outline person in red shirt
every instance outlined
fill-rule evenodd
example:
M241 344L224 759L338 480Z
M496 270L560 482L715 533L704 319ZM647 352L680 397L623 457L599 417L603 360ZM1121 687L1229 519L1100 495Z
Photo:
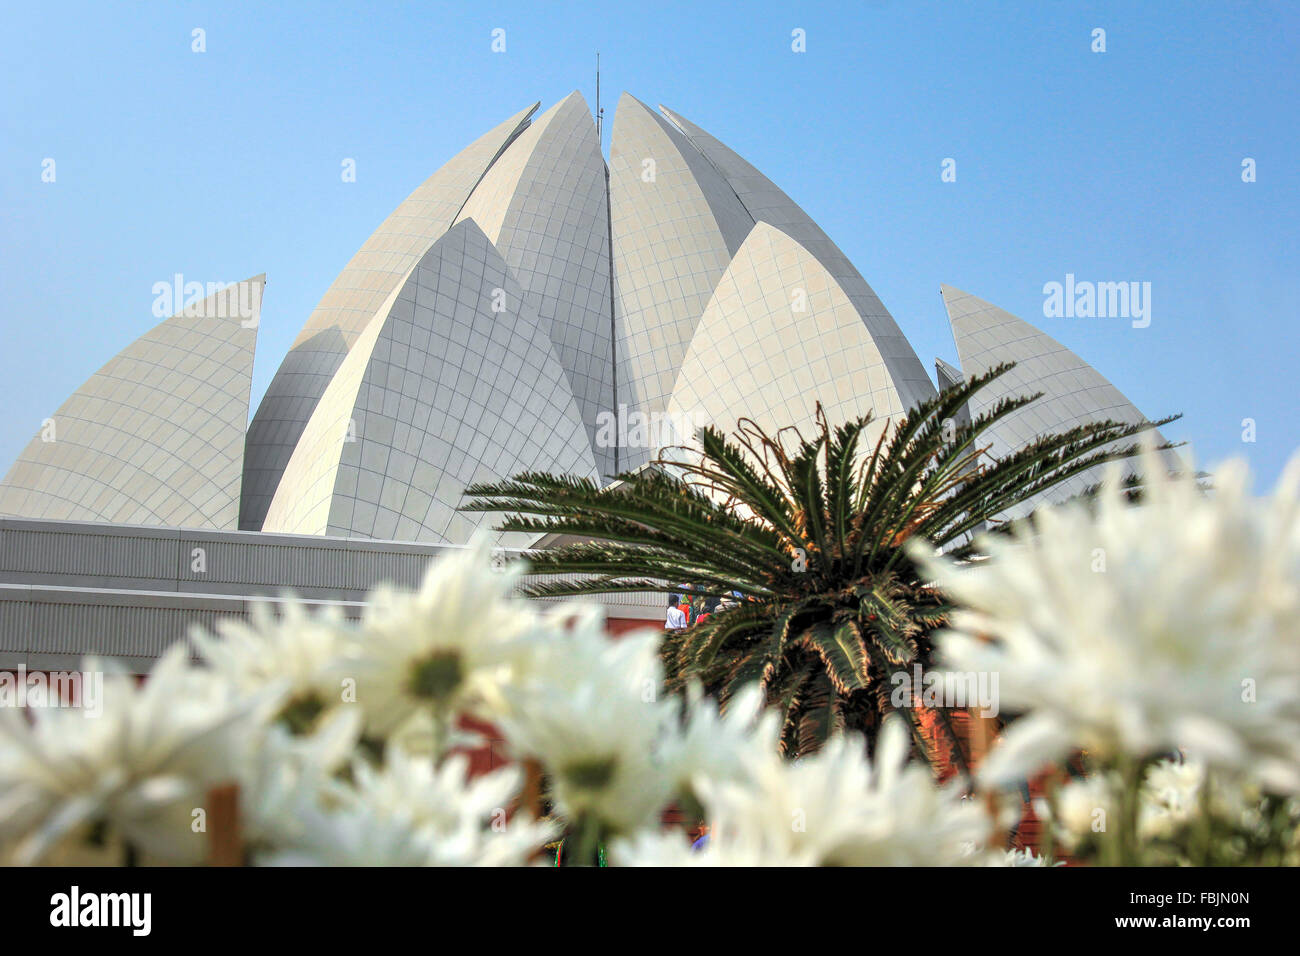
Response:
M688 594L691 589L689 584L680 584L681 590L680 596L675 596L678 600L678 607L682 612L688 626L691 622L691 605Z
M702 610L695 619L694 623L699 623L704 621L713 613L717 610L721 600L715 597L705 599Z

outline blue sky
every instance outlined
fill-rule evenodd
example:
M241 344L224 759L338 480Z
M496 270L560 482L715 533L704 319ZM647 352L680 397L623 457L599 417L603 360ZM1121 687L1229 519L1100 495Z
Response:
M1300 275L1297 186L1300 12L1291 3L859 3L555 3L393 4L77 3L7 4L0 23L0 472L72 389L152 324L153 285L178 273L207 282L268 273L253 388L254 406L297 331L339 270L390 210L437 167L477 136L536 99L546 107L575 88L594 100L593 54L601 51L607 139L619 91L674 108L745 156L801 204L840 245L888 306L925 363L957 358L938 291L942 281L989 300L1049 332L1094 365L1150 416L1186 413L1168 435L1191 442L1202 465L1244 453L1267 485L1300 443L1296 280ZM1141 330L1122 318L1043 318L1043 285L1069 274L1086 280L1151 282L1152 323ZM341 182L342 159L356 159L357 182ZM506 30L506 53L490 51L492 29ZM206 30L206 53L191 52L192 29ZM957 182L941 182L941 162L956 159ZM1106 53L1091 52L1093 29L1106 29ZM1243 158L1256 160L1257 182L1242 182ZM41 182L43 159L56 160L56 182ZM791 51L793 29L806 31L806 53ZM1245 418L1255 420L1256 442L1242 441Z

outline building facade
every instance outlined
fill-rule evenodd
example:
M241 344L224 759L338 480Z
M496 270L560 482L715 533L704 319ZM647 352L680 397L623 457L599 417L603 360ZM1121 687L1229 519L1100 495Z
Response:
M623 94L617 107L607 163L588 105L576 91L543 113L536 103L498 124L436 171L383 221L334 281L306 321L249 421L249 392L264 280L262 275L189 304L111 359L51 415L0 484L0 568L0 654L66 654L20 631L54 641L63 623L131 604L176 640L175 622L293 589L313 600L356 601L381 578L414 584L416 566L494 522L494 515L458 512L464 487L534 470L608 480L645 465L707 423L729 431L742 416L771 427L811 424L819 402L833 422L874 412L879 428L937 390L891 314L851 262L806 213L762 173L689 119ZM1009 359L1018 367L978 396L967 413L977 415L1008 395L1042 392L1044 397L992 428L990 454L1003 454L1046 432L1093 420L1139 421L1144 417L1105 378L1049 336L985 301L942 285L961 367L937 363L938 388ZM143 661L162 646L151 638L138 646L66 647L67 654L113 651ZM202 578L186 571L186 549L209 547L224 556ZM1075 494L1099 477L1086 473L1043 496L1053 501ZM502 538L502 547L528 547L532 540ZM646 604L626 619L655 618Z

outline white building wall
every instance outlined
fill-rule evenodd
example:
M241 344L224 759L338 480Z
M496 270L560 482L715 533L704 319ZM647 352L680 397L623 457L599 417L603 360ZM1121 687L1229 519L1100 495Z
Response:
M238 520L244 438L248 412L253 361L265 276L258 276L233 285L183 309L136 340L96 372L62 404L24 450L0 484L0 513L28 517L234 529Z
M284 469L316 405L342 361L373 315L433 242L446 231L482 176L508 145L526 126L539 104L535 103L485 134L435 172L396 208L367 240L327 290L276 373L248 429L240 528L260 529Z
M941 285L941 294L949 316L963 376L974 377L1004 362L1016 362L1015 367L975 394L968 404L973 418L986 413L1003 400L1043 392L1043 397L1005 417L986 432L991 457L1000 458L1050 433L1105 419L1131 425L1147 419L1112 383L1054 338L997 306L948 285ZM1005 519L1022 517L1043 503L1058 502L1080 494L1103 479L1104 465L1090 469L1006 512ZM1182 462L1174 451L1163 453L1172 471L1182 469ZM1122 472L1132 475L1135 465L1125 462Z
M534 313L500 255L472 219L459 222L426 253L390 302L374 319L323 397L286 471L263 528L267 531L463 543L479 525L491 525L492 515L458 512L466 484L504 479L528 469L596 477L596 468L585 429L544 323Z

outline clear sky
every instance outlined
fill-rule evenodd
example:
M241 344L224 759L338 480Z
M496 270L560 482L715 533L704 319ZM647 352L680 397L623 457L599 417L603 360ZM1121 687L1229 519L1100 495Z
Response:
M1148 416L1185 412L1168 436L1192 442L1201 465L1245 453L1268 486L1300 442L1297 192L1300 5L1288 2L1114 3L663 3L61 3L5 3L0 29L0 465L3 472L48 415L103 362L155 324L153 284L178 274L207 283L268 274L253 387L254 407L299 328L350 255L412 189L471 140L537 99L545 108L575 88L594 100L594 52L601 51L607 140L619 91L672 107L738 151L792 196L837 242L888 306L926 365L957 358L938 290L942 281L989 300L1047 331L1103 372ZM1151 282L1151 325L1139 329L1123 318L1045 318L1043 286L1070 273L1081 280ZM357 182L342 182L341 162L355 159ZM505 29L506 52L491 52L493 29ZM193 29L206 31L206 53L192 52ZM792 30L805 30L807 52L792 51ZM956 182L941 181L942 162L956 160ZM1106 30L1106 53L1092 52L1095 28ZM1243 159L1255 160L1256 182L1242 182ZM55 159L55 182L42 182L44 159ZM1255 442L1243 442L1243 418L1255 421Z

